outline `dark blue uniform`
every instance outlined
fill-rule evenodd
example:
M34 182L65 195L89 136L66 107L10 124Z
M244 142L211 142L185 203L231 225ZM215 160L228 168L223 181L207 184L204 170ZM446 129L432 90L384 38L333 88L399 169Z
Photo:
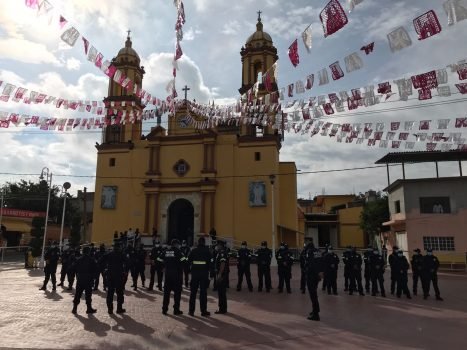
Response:
M171 246L164 251L161 256L165 266L165 270L164 293L162 310L164 314L167 314L171 292L174 291L174 314L183 314L180 310L180 303L182 287L182 280L183 276L182 265L187 258L183 256L180 250L176 246Z
M183 264L183 270L185 286L187 287L189 286L189 282L190 266L188 263L188 258L191 250L189 246L185 245L182 244L182 246L180 249L182 253L187 259Z
M85 297L87 308L87 313L92 313L96 311L92 309L92 291L94 279L97 269L97 264L94 258L88 254L84 254L84 255L78 258L75 263L75 269L77 278L77 282L75 294L73 302L74 306L73 312L76 312L76 308L80 301L83 291L85 292Z
M409 299L411 298L410 293L408 287L408 277L409 263L406 257L400 252L397 257L395 261L395 267L397 270L397 291L396 293L398 298L400 298L403 292Z
M344 291L348 291L349 289L349 283L351 275L351 270L352 270L350 261L351 251L348 247L344 252L342 256L342 260L344 264Z
M350 267L351 265L350 286L349 295L358 290L359 294L363 296L364 295L363 291L362 280L361 268L363 263L362 256L355 250L353 250L350 255L349 259Z
M301 274L300 285L300 289L302 292L304 294L306 290L306 245L302 251L301 251L299 259Z
M305 250L305 261L307 281L307 286L312 304L312 311L308 318L311 320L320 320L319 314L320 312L320 307L318 299L317 290L318 284L320 280L320 274L324 271L323 264L323 259L318 249L315 248L313 244L308 244Z
M333 252L329 252L323 257L324 269L324 275L327 283L326 284L328 294L331 294L331 292L335 295L337 295L337 276L338 268L340 260L338 256Z
M276 258L278 265L279 285L278 289L279 293L283 293L284 282L288 293L291 293L290 281L291 277L291 271L293 263L293 258L287 248L280 248L276 254Z
M200 308L202 315L207 315L207 291L209 280L209 274L211 259L209 248L203 245L199 245L190 252L188 258L188 264L187 264L191 271L190 295L189 304L189 312L192 316L195 310L196 296L199 287L200 290Z
M51 279L53 286L53 290L56 290L56 273L58 262L60 256L60 252L58 247L51 247L46 251L44 255L45 265L44 269L45 277L41 290L45 290L49 280Z
M372 296L376 296L378 292L378 285L379 283L379 288L381 292L381 296L385 297L384 278L385 263L383 255L382 257L376 249L369 258L370 275L372 284Z
M113 313L113 306L114 292L117 296L117 313L122 313L126 311L123 309L124 297L124 287L127 276L127 271L128 261L125 254L120 250L118 249L108 253L104 256L106 275L108 288L106 300L109 314Z
M148 290L153 290L155 279L155 275L157 271L157 288L162 292L163 271L164 267L163 261L162 254L164 250L160 245L155 245L152 249L150 255L151 264L150 273L150 282Z
M228 257L226 252L223 248L222 250L218 251L216 255L215 264L216 280L216 284L218 295L218 311L215 313L227 313L227 298L226 294L228 273L227 267L228 263ZM220 270L223 263L224 267L222 274Z
M413 294L417 296L418 284L418 280L422 281L422 275L423 263L424 257L418 252L412 256L411 263L412 270L413 286Z
M430 288L430 284L433 283L433 287L435 292L436 300L444 300L440 296L440 291L438 285L438 280L437 273L439 266L439 261L437 257L432 255L428 255L431 253L427 253L423 258L422 279L422 283L424 295L425 300L429 295Z
M237 262L238 276L237 291L241 290L243 280L243 276L245 276L249 291L253 291L253 287L251 279L251 273L250 269L251 257L252 255L250 250L246 248L240 248L237 253Z
M266 292L270 292L271 287L271 277L270 268L272 256L272 252L268 247L262 246L256 253L257 257L258 275L258 291L262 292L263 286L263 280L264 278L264 283L266 290Z

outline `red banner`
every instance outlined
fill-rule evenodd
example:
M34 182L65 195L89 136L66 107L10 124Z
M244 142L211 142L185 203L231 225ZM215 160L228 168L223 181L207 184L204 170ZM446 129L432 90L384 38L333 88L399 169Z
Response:
M44 217L46 216L46 212L40 212L23 210L17 209L7 208L3 208L2 213L3 216L14 217L30 218L39 217Z

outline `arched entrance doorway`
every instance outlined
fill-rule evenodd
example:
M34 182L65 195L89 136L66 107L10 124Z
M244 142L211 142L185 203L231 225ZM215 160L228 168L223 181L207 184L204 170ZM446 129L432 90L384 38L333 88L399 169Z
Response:
M189 245L193 245L194 223L194 208L190 201L183 199L177 199L171 203L168 209L168 232L167 230L168 243L170 244L171 240L175 238L179 239L181 243L181 240L186 240Z

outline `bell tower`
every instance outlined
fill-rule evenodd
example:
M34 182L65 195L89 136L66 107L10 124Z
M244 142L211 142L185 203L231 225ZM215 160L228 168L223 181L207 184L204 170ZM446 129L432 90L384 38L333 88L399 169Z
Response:
M144 67L140 65L140 58L136 51L132 48L132 42L130 36L130 31L128 31L128 35L124 46L112 60L111 64L117 68L117 72L114 77L109 80L108 95L103 101L110 104L110 114L105 117L120 120L113 125L106 126L103 131L103 144L116 143L124 143L141 139L142 129L142 120L136 120L136 114L144 108L140 98L138 98L134 92L142 88L143 75L145 74ZM132 82L128 89L123 88L115 80L119 70ZM125 120L126 115L130 115L129 120Z
M253 88L258 79L260 72L262 77L268 72L270 79L269 90L260 78L257 88L255 99L264 100L265 95L278 91L276 78L272 71L272 67L278 59L277 50L273 43L271 36L267 32L263 31L263 25L261 17L261 11L258 11L258 17L256 27L256 31L247 39L246 44L242 47L240 52L242 64L242 84L239 90L241 95L248 93L249 90ZM254 125L244 125L242 128L242 134L253 136L257 135L258 127ZM264 134L275 134L271 127L260 128Z

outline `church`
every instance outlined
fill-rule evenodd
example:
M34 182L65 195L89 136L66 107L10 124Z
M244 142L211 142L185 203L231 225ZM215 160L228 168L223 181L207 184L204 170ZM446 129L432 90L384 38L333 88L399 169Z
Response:
M199 235L208 234L212 229L231 246L239 246L241 241L246 240L250 247L259 246L261 241L267 241L269 248L284 240L291 247L301 246L304 234L298 231L296 166L294 162L281 162L279 158L283 137L270 126L219 124L206 129L197 128L195 121L202 121L204 117L191 114L187 118L190 101L185 98L184 102L168 118L167 130L159 124L142 137L142 120L126 124L110 125L103 128L101 144L97 144L97 162L92 237L93 242L111 243L114 232L138 228L141 233L150 235L156 230L162 242L170 242L174 237L193 244ZM257 80L258 73L265 73L279 59L270 34L263 31L263 22L259 16L255 31L247 40L240 52L242 65L240 94L244 94L253 87ZM128 35L125 45L111 62L139 86L143 85L144 67L140 67L140 59ZM141 111L144 107L140 99L125 90L110 78L107 98L103 102L114 103L125 101L124 111ZM270 93L263 84L259 84L258 98ZM274 78L270 86L277 92L277 84Z

